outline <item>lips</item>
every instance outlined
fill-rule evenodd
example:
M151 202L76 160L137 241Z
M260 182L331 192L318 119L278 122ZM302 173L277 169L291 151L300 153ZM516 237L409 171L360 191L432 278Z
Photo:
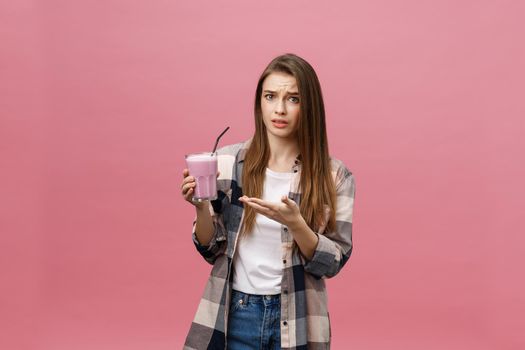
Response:
M287 127L288 123L283 120L274 119L273 118L272 123L275 128L282 129Z

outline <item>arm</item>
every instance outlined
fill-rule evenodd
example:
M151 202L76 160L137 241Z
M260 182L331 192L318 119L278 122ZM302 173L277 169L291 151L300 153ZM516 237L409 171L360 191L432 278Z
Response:
M318 238L318 242L310 259L304 253L302 248L299 247L307 259L304 263L304 270L318 278L329 278L335 276L347 262L351 254L353 246L352 239L352 222L355 191L355 180L353 175L346 169L343 170L342 178L336 187L337 206L336 207L336 230L332 232L314 233ZM312 234L313 232L308 228Z
M213 222L213 217L209 207L209 203L204 203L204 205L196 206L196 219L194 225L193 231L195 234L198 241L201 245L206 246L208 245L212 238L215 230Z
M218 191L219 198L213 201L207 203L201 207L197 207L196 212L196 218L193 223L192 234L192 238L197 250L208 263L214 264L216 259L225 251L227 244L227 231L225 227L222 215L222 209L228 200L228 197L222 191Z
M300 251L306 259L311 260L315 252L318 245L319 237L315 232L311 230L307 223L303 219L294 224L288 226L293 237L298 246Z

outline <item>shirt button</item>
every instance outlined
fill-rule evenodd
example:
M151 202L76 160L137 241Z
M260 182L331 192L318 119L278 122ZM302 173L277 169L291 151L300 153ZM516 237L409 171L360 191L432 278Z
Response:
M284 231L287 232L288 232L288 228L286 227L284 227Z
M283 324L285 326L287 326L288 322L287 324L287 321L284 321Z
M282 292L286 295L289 293L287 292L289 291L285 290Z
M286 264L287 260L285 259L283 259L283 263Z
M294 170L294 173L297 173L297 170Z

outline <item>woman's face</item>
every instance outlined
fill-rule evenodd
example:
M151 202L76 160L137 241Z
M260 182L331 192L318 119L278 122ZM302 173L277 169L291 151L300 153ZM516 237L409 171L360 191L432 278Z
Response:
M295 137L298 126L300 114L300 108L299 93L295 78L293 76L279 72L274 72L267 76L263 83L262 90L261 103L262 117L268 133L277 137L286 138Z

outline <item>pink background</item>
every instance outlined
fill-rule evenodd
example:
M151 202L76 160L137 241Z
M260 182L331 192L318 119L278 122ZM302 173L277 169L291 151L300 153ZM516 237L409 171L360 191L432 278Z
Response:
M49 1L2 1L0 7L0 349L78 350L89 349L181 349L211 267L197 253L189 237L194 210L182 200L179 190L185 152L210 150L215 136L228 124L231 128L221 144L239 142L251 136L253 96L257 79L267 63L277 55L291 51L310 61L320 77L326 104L331 152L355 173L357 186L354 222L354 254L342 273L328 282L334 349L522 349L525 307L524 258L524 176L525 5L523 1L381 0L320 2L180 1Z

